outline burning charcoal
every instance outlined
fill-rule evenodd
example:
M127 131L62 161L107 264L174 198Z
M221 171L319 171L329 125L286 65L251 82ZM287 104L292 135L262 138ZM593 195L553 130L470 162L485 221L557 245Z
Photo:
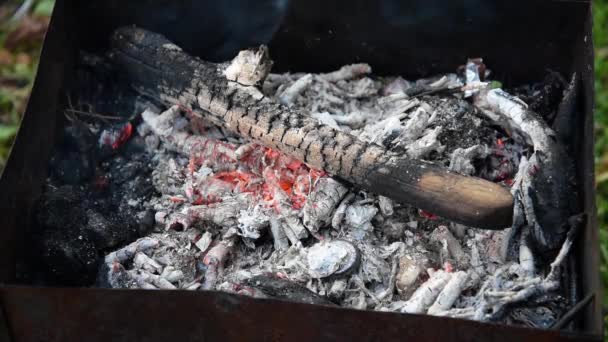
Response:
M266 77L270 66L267 49L245 51L229 63L215 64L192 58L160 36L134 28L124 28L113 39L111 62L122 69L132 85L171 108L144 110L138 136L103 162L100 195L90 196L87 188L66 203L101 201L93 207L69 211L75 222L45 218L70 229L53 231L55 244L68 247L77 242L72 261L100 258L99 244L122 245L138 236L123 239L120 234L101 235L90 229L83 235L79 226L119 226L133 216L137 224L128 226L141 234L145 214L174 229L148 235L157 242L144 250L131 247L111 253L99 271L100 285L120 288L218 290L260 298L278 298L364 309L425 313L488 321L537 323L550 316L521 309L544 307L559 318L564 295L556 279L569 270L543 264L549 254L538 256L534 227L528 227L544 204L535 203L535 188L546 176L534 167L546 156L524 137L530 126L501 129L478 116L480 102L465 100L463 95L476 94L475 100L488 91L480 61L471 61L465 87L456 74L439 75L413 82L380 76L366 77L371 70L367 65L348 66L330 74L272 74ZM507 184L514 199L514 211L505 216L504 226L512 225L506 232L476 230L477 214L466 225L445 221L435 209L436 204L476 211L476 207L447 195L463 187L439 183L440 195L431 198L426 212L412 199L430 189L409 188L423 182L427 172L451 179L458 173L481 177L501 184L481 182L504 194ZM153 78L139 70L140 62L152 66ZM154 51L140 41L139 35L158 45ZM488 228L498 228L496 220L487 220ZM152 169L152 178L142 171L143 166ZM171 73L176 65L186 73ZM424 160L411 160L408 155L421 156ZM508 259L500 252L508 245ZM147 185L151 194L141 195ZM105 213L116 212L117 220ZM131 179L152 179L147 183Z
M324 278L333 275L340 275L345 273L357 266L360 257L358 249L352 243L342 240L336 240L328 242L322 241L309 248L307 252L307 259L310 275L315 278Z
M302 286L289 280L276 277L272 275L264 275L255 276L248 280L245 284L260 290L267 295L271 297L276 298L312 304L323 305L334 305L332 302Z
M256 142L320 169L399 201L412 204L423 209L432 209L438 214L465 224L483 227L507 226L512 217L512 198L508 191L491 182L450 172L438 164L423 163L404 155L392 154L381 146L363 141L352 135L315 122L309 112L287 108L273 99L267 98L255 87L245 87L227 78L226 66L196 60L182 51L168 48L172 43L163 36L131 26L118 29L112 37L112 51L109 55L112 63L126 71L134 88L151 96L156 96L166 104L177 104L188 109L192 117L204 118L246 139ZM413 150L423 152L441 149L443 145L435 139L441 130L438 126L426 134ZM142 74L138 65L154 65L155 78ZM176 62L186 71L178 74L167 72ZM266 70L252 65L250 69L259 72L260 80L264 79ZM188 87L158 87L164 82L171 84L188 84ZM257 56L268 55L261 51L257 53L248 51ZM205 74L204 78L191 78L197 74ZM261 64L257 58L251 58L252 63ZM470 189L483 189L483 196L476 191ZM459 183L458 188L445 185ZM361 66L349 68L358 72ZM142 41L155 45L153 49ZM324 78L336 79L333 75ZM179 139L173 134L174 142ZM370 70L366 67L363 74Z
M332 178L324 177L317 181L303 208L303 223L310 231L314 232L318 231L321 227L327 226L331 221L335 210L348 191L347 187Z
M432 315L436 315L447 310L449 310L460 295L466 284L468 278L468 274L464 271L460 271L453 274L443 289L439 294L437 298L433 304L428 310L428 314Z
M429 279L417 289L409 300L405 302L404 306L401 308L401 312L408 313L425 313L430 306L434 303L440 293L452 277L450 273L439 270L432 273Z
M282 216L282 221L286 224L283 224L284 230L287 236L294 245L300 240L308 237L308 232L299 217L298 212L294 210L290 203L289 197L285 193L280 186L277 181L273 171L268 168L264 171L267 183L273 190L273 200L275 204L277 212Z
M188 156L193 156L198 159L205 160L216 163L221 163L227 160L233 160L236 158L235 153L235 147L230 144L221 142L214 139L209 139L202 136L194 135L181 131L176 130L174 124L180 117L180 107L174 106L168 110L159 115L149 110L144 111L141 115L143 120L148 124L153 132L169 147L175 151Z
M99 138L99 146L108 146L115 150L122 146L131 136L133 128L131 123L127 122L127 123L118 125L109 129L103 130Z

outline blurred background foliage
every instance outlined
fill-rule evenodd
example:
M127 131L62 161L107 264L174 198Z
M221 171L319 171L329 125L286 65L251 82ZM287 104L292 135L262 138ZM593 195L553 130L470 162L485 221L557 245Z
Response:
M3 168L13 139L16 133L20 119L20 115L23 111L29 94L38 63L40 47L45 33L54 4L54 0L24 0L20 1L4 1L0 7L0 170Z
M608 306L608 291L605 286L608 282L608 168L608 0L594 0L594 33L595 55L595 76L596 104L595 117L596 129L595 133L596 140L595 151L597 194L598 220L600 228L601 273L604 286L604 307ZM605 338L608 338L608 315L604 314L604 320Z
M40 49L53 7L55 0L30 0L12 1L8 0L0 5L0 173L4 165L28 97L37 67ZM604 284L608 283L608 113L608 0L594 0L594 23L596 107L595 115L596 129L596 144L595 148L598 216L600 225L601 251L602 264L601 271ZM604 304L608 307L608 291L604 291ZM608 326L608 314L605 318L605 325Z

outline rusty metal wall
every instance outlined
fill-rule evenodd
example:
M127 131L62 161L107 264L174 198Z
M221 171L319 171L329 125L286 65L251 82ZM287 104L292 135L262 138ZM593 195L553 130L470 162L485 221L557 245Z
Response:
M537 330L430 316L353 310L272 300L256 299L215 292L73 289L9 288L0 289L0 294L8 314L11 331L16 341L262 341L398 341L527 341L594 340L592 335L576 335L547 330Z

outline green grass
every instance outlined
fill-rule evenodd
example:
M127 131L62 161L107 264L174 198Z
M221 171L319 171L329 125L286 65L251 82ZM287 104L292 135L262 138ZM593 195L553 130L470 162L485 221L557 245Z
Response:
M20 117L26 103L36 71L43 34L54 4L54 0L35 0L29 10L26 19L14 20L13 14L22 1L4 1L0 7L0 173L5 163L20 121Z
M608 0L596 0L594 3L594 33L593 35L595 47L595 73L596 109L595 113L596 131L596 143L595 147L596 163L597 201L600 230L601 272L603 284L608 284ZM608 306L608 291L604 291L604 307ZM608 326L608 315L604 315L604 327Z

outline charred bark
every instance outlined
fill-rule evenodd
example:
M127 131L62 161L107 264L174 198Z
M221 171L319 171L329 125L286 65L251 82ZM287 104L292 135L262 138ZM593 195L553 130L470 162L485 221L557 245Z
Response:
M347 181L358 184L369 190L469 226L494 229L511 226L513 200L508 190L495 183L450 172L434 164L393 154L378 145L366 143L351 135L321 124L305 113L290 108L265 97L255 87L248 87L229 81L224 73L228 65L208 63L190 56L161 35L133 27L125 27L116 31L113 37L110 58L125 74L134 87L142 93L171 105L178 104L186 110L239 134L243 137L277 150Z

